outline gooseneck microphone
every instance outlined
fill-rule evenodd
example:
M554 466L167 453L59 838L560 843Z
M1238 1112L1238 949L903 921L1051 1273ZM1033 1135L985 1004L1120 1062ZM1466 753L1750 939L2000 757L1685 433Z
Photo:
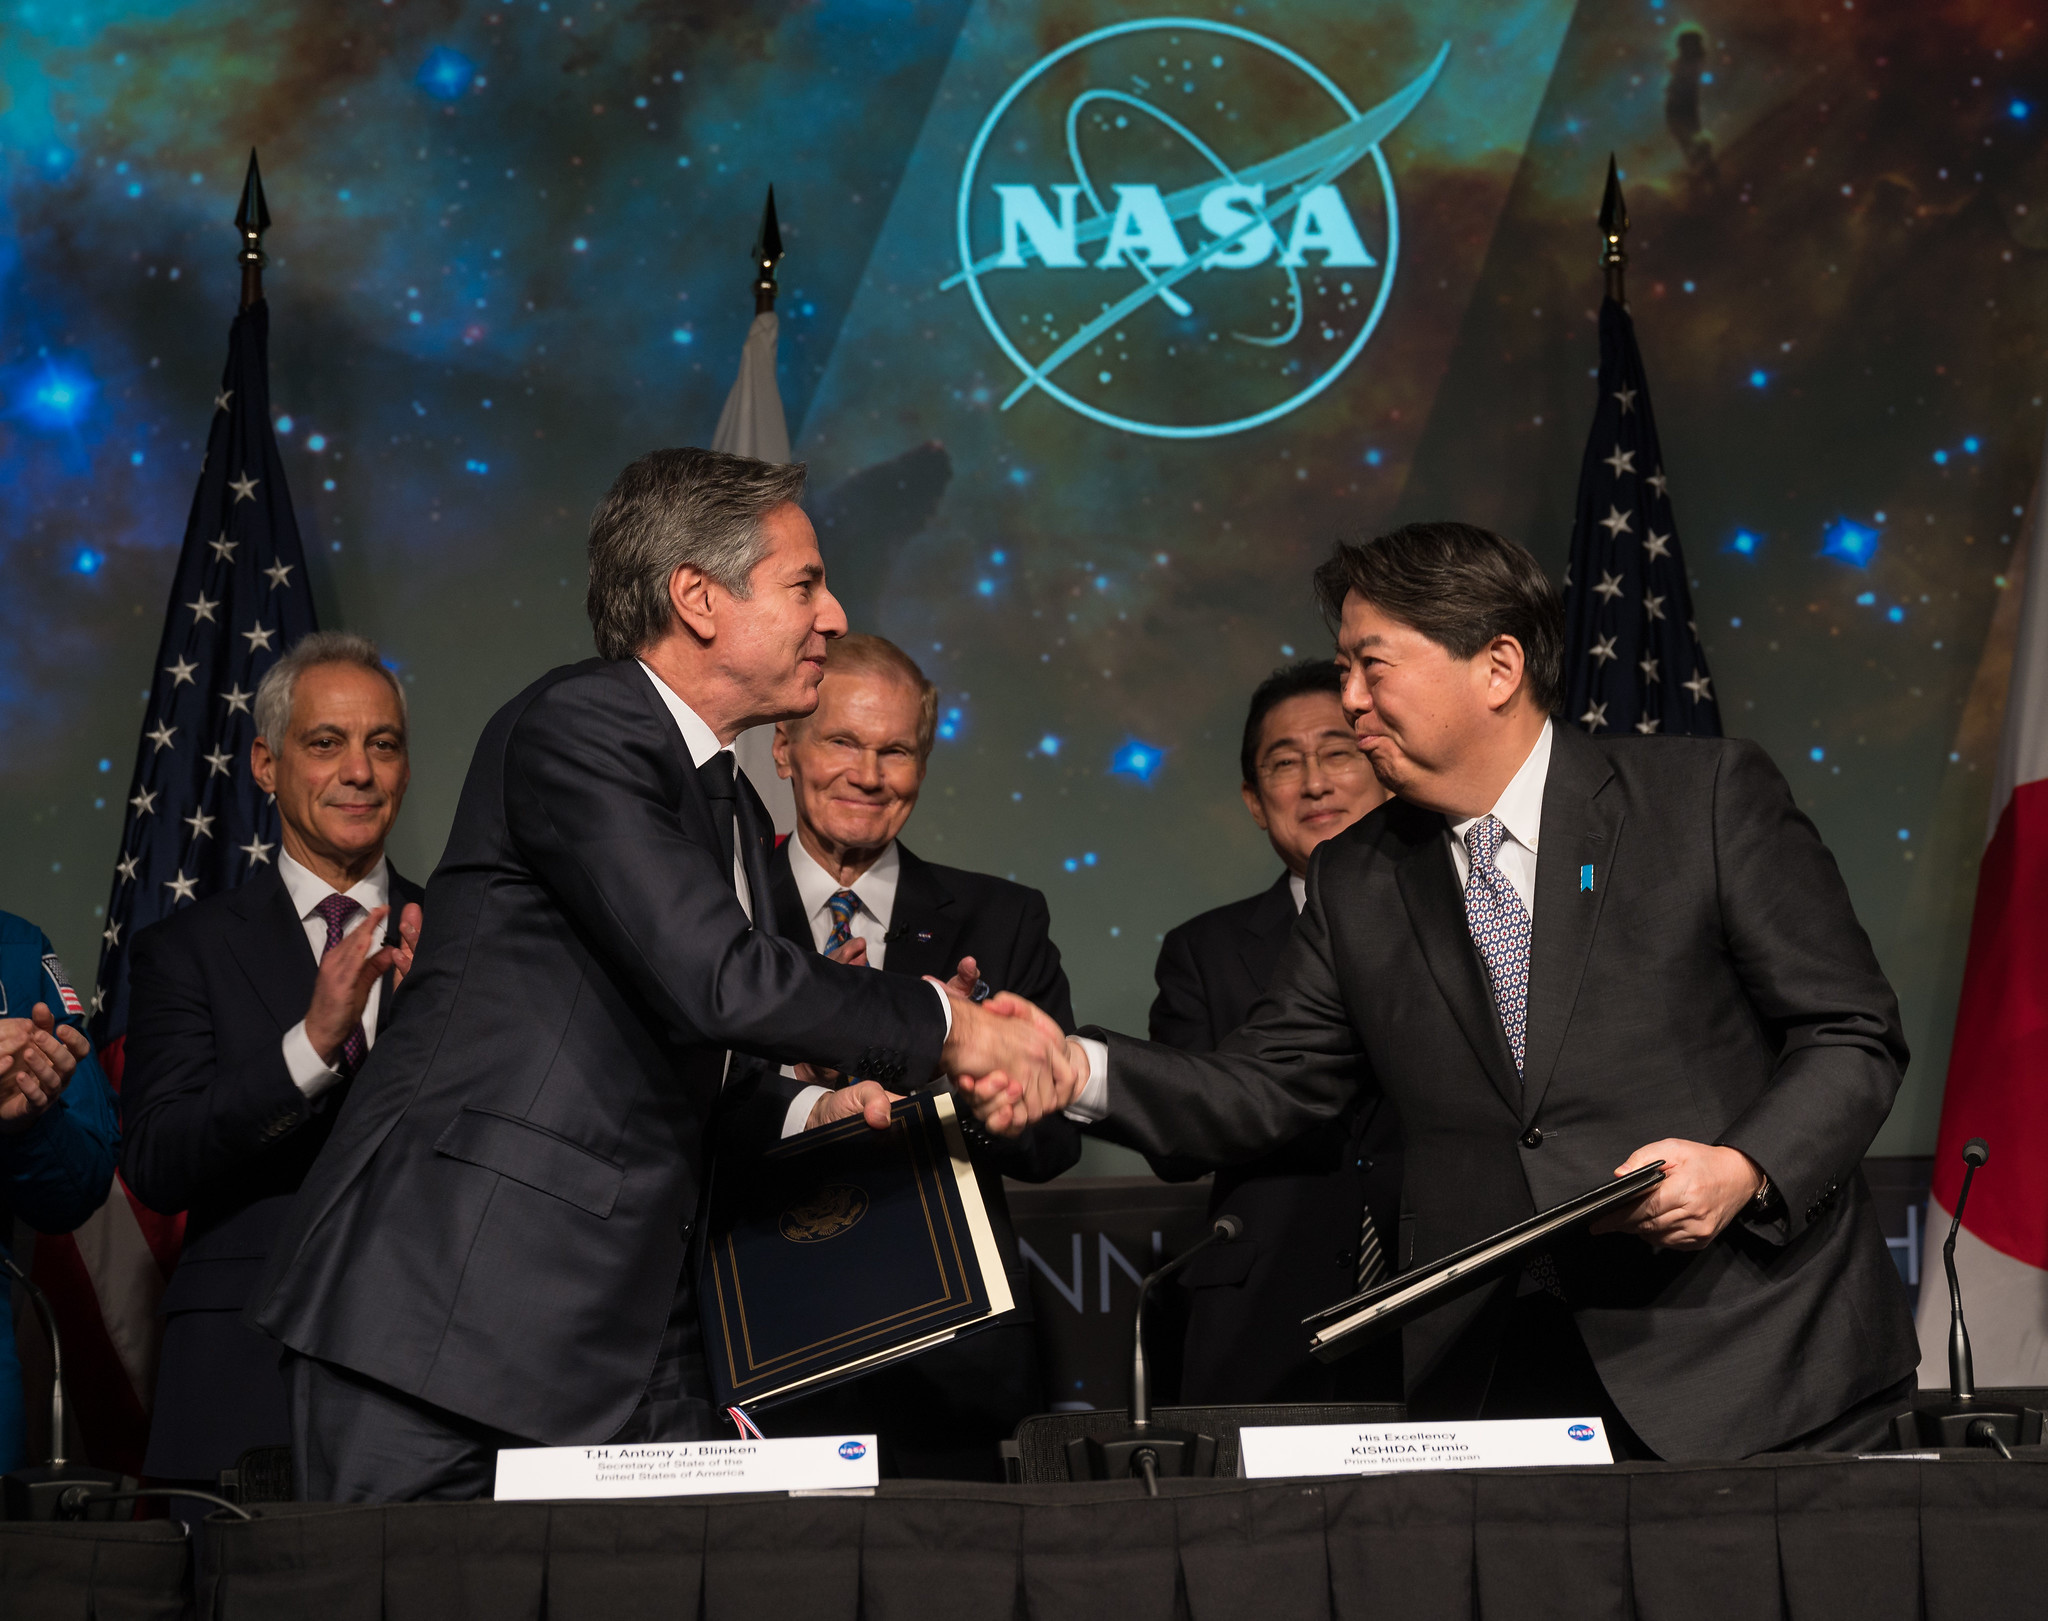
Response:
M50 1461L45 1465L24 1465L0 1478L0 1517L9 1520L44 1520L79 1517L80 1512L64 1503L68 1493L95 1496L121 1488L124 1479L117 1473L68 1462L64 1455L64 1390L61 1345L57 1325L45 1294L1 1246L0 1270L23 1286L49 1341L52 1373Z
M1131 1390L1127 1429L1117 1435L1076 1437L1068 1446L1069 1475L1074 1479L1143 1478L1149 1495L1157 1497L1160 1474L1197 1475L1214 1471L1215 1438L1152 1424L1144 1333L1145 1309L1154 1286L1176 1273L1207 1248L1242 1237L1244 1225L1235 1215L1216 1217L1208 1234L1177 1257L1146 1275L1140 1283L1134 1317Z
M1955 1255L1962 1217L1976 1170L1988 1161L1988 1145L1983 1138L1973 1138L1963 1147L1962 1156L1966 1169L1950 1232L1943 1246L1943 1259L1951 1302L1951 1317L1948 1352L1950 1369L1951 1401L1958 1405L1975 1400L1974 1377L1971 1348L1965 1321Z
M1947 1401L1929 1400L1925 1391L1913 1410L1895 1418L1893 1428L1895 1442L1903 1450L1917 1446L1986 1448L2009 1460L2015 1445L2039 1446L2044 1432L2044 1411L2013 1402L2014 1393L1992 1390L1990 1403L1980 1400L1975 1386L1971 1345L1965 1321L1955 1254L1964 1212L1976 1170L1988 1162L1988 1146L1983 1138L1971 1138L1962 1150L1965 1173L1948 1235L1942 1249L1951 1307L1949 1340L1950 1388Z
M1130 1427L1141 1432L1150 1426L1149 1388L1145 1352L1144 1315L1153 1287L1180 1270L1197 1255L1218 1243L1233 1241L1243 1235L1243 1223L1237 1216L1227 1214L1217 1218L1206 1236L1179 1256L1148 1274L1140 1284L1134 1316L1133 1360L1129 1410Z

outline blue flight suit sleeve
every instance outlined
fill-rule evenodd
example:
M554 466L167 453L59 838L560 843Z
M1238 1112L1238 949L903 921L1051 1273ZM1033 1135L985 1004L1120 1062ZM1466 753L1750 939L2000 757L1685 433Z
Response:
M34 1229L47 1233L69 1233L100 1208L110 1190L117 1161L119 1137L112 1090L95 1054L79 1062L66 1089L56 1103L24 1131L0 1134L0 1205ZM9 927L0 939L8 1016L26 1018L36 1001L47 1003L59 1022L84 1030L84 1014L67 1011L54 950L43 931L0 914Z

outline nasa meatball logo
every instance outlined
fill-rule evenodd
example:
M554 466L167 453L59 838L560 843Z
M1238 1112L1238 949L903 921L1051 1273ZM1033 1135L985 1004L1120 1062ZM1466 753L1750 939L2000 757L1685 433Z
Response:
M1343 86L1289 46L1231 24L1182 17L1127 21L1087 33L1034 63L997 99L978 130L961 172L956 202L958 267L941 291L964 287L988 334L1019 375L998 403L1007 412L1038 394L1111 429L1160 438L1197 439L1242 432L1292 413L1326 391L1356 363L1381 321L1393 284L1401 240L1394 177L1381 144L1426 97L1450 49L1363 111Z
M1583 1423L1577 1423L1570 1425L1567 1431L1568 1436L1575 1441L1584 1442L1593 1440L1596 1435L1595 1429L1590 1425Z
M839 1445L838 1452L842 1459L849 1461L857 1461L864 1457L867 1450L865 1443L855 1440L846 1440Z

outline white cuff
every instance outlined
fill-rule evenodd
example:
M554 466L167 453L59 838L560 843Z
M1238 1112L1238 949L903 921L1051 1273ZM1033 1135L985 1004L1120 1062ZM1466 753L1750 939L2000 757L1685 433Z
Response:
M302 1020L287 1032L282 1041L282 1051L289 1075L294 1084L309 1101L343 1080L341 1071L320 1058L306 1034L305 1024Z
M1068 1119L1078 1124L1090 1124L1104 1119L1110 1112L1108 1088L1109 1074L1109 1056L1106 1043L1098 1039L1077 1036L1072 1038L1087 1056L1090 1070L1089 1077L1073 1104L1064 1111Z
M798 1134L806 1129L809 1116L817 1101L831 1089L816 1084L804 1088L797 1094L786 1112L780 1135L785 1139Z
M944 1035L942 1039L950 1039L953 1026L953 1016L951 1010L951 999L945 989L943 982L931 976L925 976L927 983L931 984L937 993L941 1002L944 1021Z

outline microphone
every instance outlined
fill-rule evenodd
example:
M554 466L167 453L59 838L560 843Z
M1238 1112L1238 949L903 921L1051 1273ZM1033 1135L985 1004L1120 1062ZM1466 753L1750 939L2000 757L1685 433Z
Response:
M1217 1218L1206 1236L1179 1256L1147 1275L1140 1284L1134 1318L1134 1338L1129 1413L1131 1429L1141 1431L1149 1428L1149 1397L1144 1338L1144 1313L1153 1287L1180 1270L1197 1255L1219 1243L1232 1241L1242 1236L1244 1224L1237 1216L1227 1214Z
M1226 1214L1215 1219L1208 1234L1180 1255L1145 1276L1140 1283L1135 1311L1129 1420L1127 1429L1112 1437L1081 1436L1068 1443L1069 1476L1073 1479L1143 1478L1149 1496L1157 1497L1160 1473L1188 1476L1214 1473L1215 1438L1185 1430L1159 1428L1152 1423L1144 1339L1144 1312L1154 1286L1176 1273L1203 1251L1243 1236L1244 1224L1238 1217Z
M1974 1401L1975 1395L1971 1348L1964 1317L1961 1290L1955 1262L1955 1253L1962 1217L1975 1171L1988 1161L1988 1146L1983 1138L1973 1138L1963 1147L1962 1156L1966 1169L1950 1232L1943 1246L1943 1259L1951 1302L1951 1319L1948 1350L1950 1369L1951 1401L1959 1404Z
M0 1520L46 1520L82 1517L75 1498L84 1491L96 1498L100 1492L118 1490L125 1482L120 1474L71 1463L64 1456L64 1390L60 1336L45 1294L1 1246L0 1269L24 1287L48 1340L52 1367L51 1420L51 1451L48 1464L24 1466L0 1478Z
M1947 1402L1920 1406L1894 1420L1894 1439L1903 1451L1916 1445L1940 1447L1983 1447L2011 1460L2011 1445L2037 1445L2043 1438L2044 1412L2026 1406L1987 1406L1979 1402L1955 1256L1962 1219L1975 1173L1988 1162L1988 1145L1983 1138L1972 1138L1962 1149L1965 1174L1942 1254L1951 1303L1949 1342L1950 1388Z

